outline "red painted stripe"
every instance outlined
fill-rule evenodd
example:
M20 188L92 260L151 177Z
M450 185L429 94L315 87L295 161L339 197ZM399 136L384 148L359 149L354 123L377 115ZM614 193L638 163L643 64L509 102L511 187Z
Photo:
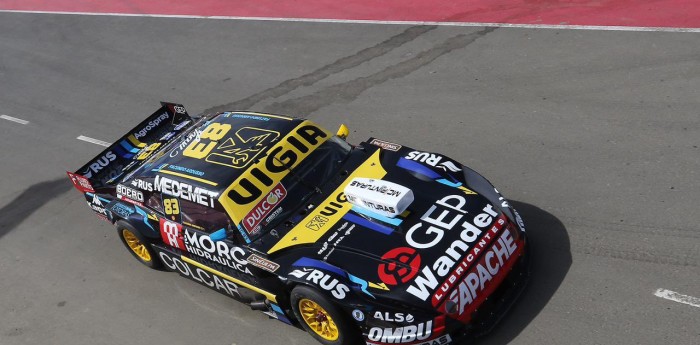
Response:
M700 28L700 1L696 0L484 0L386 0L382 1L362 0L263 0L247 1L213 0L184 1L160 0L0 0L0 9L12 10L110 13L256 17L396 21L474 22L489 23L532 24L663 27Z

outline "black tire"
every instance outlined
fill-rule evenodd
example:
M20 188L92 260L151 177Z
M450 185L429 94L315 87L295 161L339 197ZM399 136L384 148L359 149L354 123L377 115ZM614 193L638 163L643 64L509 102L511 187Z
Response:
M344 314L338 306L328 300L329 299L316 290L307 286L299 285L292 290L290 297L293 311L301 326L313 337L322 344L329 345L354 345L364 343L361 339L360 331L351 320L350 321L348 316ZM305 303L309 301L321 307L324 312L323 315L329 319L335 324L337 331L337 336L334 340L332 336L325 338L312 328L301 313L300 308L300 303Z
M139 262L150 268L158 270L162 269L162 264L155 251L150 245L150 241L137 230L127 222L122 220L116 222L117 233L119 237L126 248Z

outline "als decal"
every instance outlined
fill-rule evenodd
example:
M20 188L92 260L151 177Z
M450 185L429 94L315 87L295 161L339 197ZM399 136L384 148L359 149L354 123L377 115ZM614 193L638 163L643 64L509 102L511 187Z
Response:
M421 257L416 249L407 247L401 247L390 250L381 257L382 262L378 268L378 274L382 282L383 282L389 285L397 285L401 283L405 283L413 279L419 273L421 262Z
M159 255L161 260L166 267L173 271L177 271L182 275L208 286L220 292L235 298L240 298L238 287L235 283L208 272L201 268L189 264L177 256L171 255L163 251L159 251Z
M402 147L401 145L386 141L385 141L378 139L374 139L369 143L372 145L377 146L386 150L395 151L393 152L398 152Z
M260 201L243 219L243 225L247 232L252 235L256 232L258 227L263 220L287 195L287 191L281 183L278 183L267 195L267 196Z
M255 162L222 193L219 201L236 224L240 223L247 214L277 185L276 181L280 181L295 167L324 142L332 136L309 121L304 121L269 149L264 157Z
M306 268L292 270L289 274L300 279L303 279L314 284L324 290L329 291L334 298L341 300L345 298L350 289L348 286L340 282L335 278L324 272L319 270Z
M379 179L386 175L386 171L382 166L379 158L380 152L378 149L373 155L360 165L357 169L347 176L346 180L338 186L334 192L332 192L328 198L322 202L271 248L267 254L295 245L302 244L315 243L319 239L328 231L346 214L352 209L352 204L345 199L343 191L346 186L354 177L363 177ZM322 220L327 217L327 221Z
M396 312L396 313L392 312L388 312L376 311L373 316L375 319L383 321L392 322L407 322L409 323L414 321L415 319L413 315L409 313Z
M218 193L199 187L194 187L188 183L177 181L161 175L156 175L154 182L154 190L181 199L194 202L198 204L212 208L214 207L214 202L218 194Z
M463 171L455 163L448 159L440 155L435 154L426 152L416 151L411 151L403 158L427 164L431 166L444 171L456 172Z

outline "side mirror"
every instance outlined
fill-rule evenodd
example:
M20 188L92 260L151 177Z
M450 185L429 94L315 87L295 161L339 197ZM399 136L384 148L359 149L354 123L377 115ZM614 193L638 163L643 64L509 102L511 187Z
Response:
M222 228L216 231L215 231L209 235L210 239L214 242L222 241L222 240L226 239L227 235L227 233L226 228Z
M349 130L347 126L345 124L341 124L336 134L339 138L344 139L346 139L347 138L349 134Z

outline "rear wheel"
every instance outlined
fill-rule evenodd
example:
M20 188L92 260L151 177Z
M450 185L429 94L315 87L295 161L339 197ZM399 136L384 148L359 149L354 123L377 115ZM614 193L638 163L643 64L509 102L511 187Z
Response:
M348 319L337 306L332 303L323 295L310 287L299 285L292 290L291 299L293 311L303 328L317 340L323 344L328 345L342 345L359 344L359 330Z
M148 267L154 269L159 269L162 265L160 261L156 258L156 254L145 237L141 233L128 223L121 220L117 222L117 227L118 235L122 242L133 256L143 264Z

